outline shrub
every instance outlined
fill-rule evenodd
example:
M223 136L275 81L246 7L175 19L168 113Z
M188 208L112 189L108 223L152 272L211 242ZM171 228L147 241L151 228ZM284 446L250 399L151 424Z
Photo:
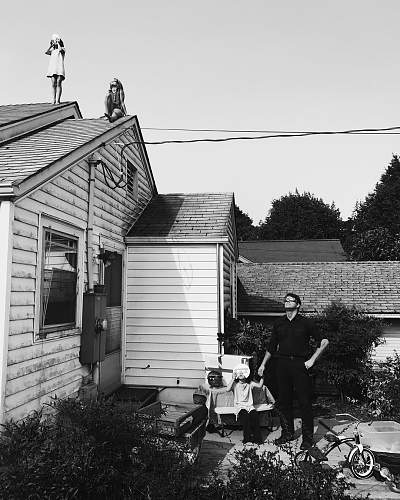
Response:
M127 405L111 401L83 402L73 399L55 401L56 414L44 420L41 413L36 413L20 422L9 422L4 425L4 430L0 437L0 464L4 469L0 476L0 498L9 500L18 499L93 499L97 498L112 499L137 498L188 498L185 493L193 489L193 472L185 457L185 450L178 446L167 446L165 442L152 432L152 421L144 422L135 415ZM132 457L133 448L137 453Z
M226 352L248 355L254 357L254 362L258 365L263 358L271 337L272 327L259 322L252 322L246 319L239 320L229 317L227 318L225 325L225 333L224 337L225 351Z
M369 371L369 376L367 380L367 385L366 392L368 407L372 415L381 419L390 418L400 419L400 356L396 351L392 357L388 357L385 361L381 361L377 363L373 370Z
M350 486L345 480L338 477L336 469L324 469L319 465L307 463L300 469L291 464L284 464L276 453L268 452L259 453L254 449L246 449L236 453L237 465L228 474L228 481L223 485L217 478L210 485L208 489L209 498L218 499L241 500L248 499L257 500L261 499L280 500L350 500L350 496L346 492Z
M360 397L365 390L364 382L370 370L372 349L381 343L384 323L379 319L371 317L353 307L348 307L339 302L333 302L323 313L315 317L323 336L329 340L329 346L315 367L316 374L329 383L337 387L342 397L347 396L353 396Z

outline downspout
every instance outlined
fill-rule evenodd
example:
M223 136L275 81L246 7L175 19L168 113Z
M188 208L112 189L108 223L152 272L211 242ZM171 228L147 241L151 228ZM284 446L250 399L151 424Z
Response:
M94 288L93 281L93 228L94 206L95 175L96 166L98 162L92 154L88 159L89 167L89 178L88 209L87 232L86 245L87 243L87 269L88 291L90 293L92 293Z
M224 282L223 277L223 244L217 244L217 291L218 313L218 353L223 355L223 346L222 337L224 333L224 305L223 286Z

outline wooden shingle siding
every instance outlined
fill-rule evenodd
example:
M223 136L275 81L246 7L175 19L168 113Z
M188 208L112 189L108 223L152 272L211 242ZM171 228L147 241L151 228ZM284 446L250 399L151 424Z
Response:
M40 278L37 269L42 255L38 255L40 214L52 217L59 221L74 225L84 231L87 226L89 168L86 160L82 160L26 196L16 201L13 231L13 255L12 264L10 321L5 409L7 418L18 418L39 407L54 394L61 397L76 393L82 382L82 376L87 375L89 369L79 363L80 331L74 328L63 336L41 340L34 339L34 323L37 285ZM112 189L106 185L101 167L97 165L95 177L93 244L95 256L98 252L100 245L107 242L109 248L124 253L124 236L152 197L152 190L135 145L126 148L125 153L137 168L139 176L139 188L137 201L126 195L126 188ZM111 143L100 149L98 153L111 169L115 178L119 177L119 152L121 147ZM135 139L130 130L117 138L116 142L127 142ZM87 275L86 249L83 241L79 253L84 256L84 283ZM98 281L98 265L93 266L94 283ZM120 327L120 317L113 322Z
M204 353L218 353L217 333L218 328L217 293L217 264L216 245L198 245L190 244L180 245L167 244L150 246L128 246L126 314L125 384L158 385L172 387L196 387L204 377Z
M231 314L235 313L232 306L232 266L235 266L236 259L235 254L234 231L234 226L233 207L232 207L227 228L229 240L227 244L224 245L224 308L225 312L229 307L230 313Z

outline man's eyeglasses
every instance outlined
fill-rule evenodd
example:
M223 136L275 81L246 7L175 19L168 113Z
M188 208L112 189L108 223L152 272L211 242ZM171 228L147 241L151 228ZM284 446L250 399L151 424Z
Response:
M296 302L296 299L292 298L285 298L285 300L283 301L288 302Z

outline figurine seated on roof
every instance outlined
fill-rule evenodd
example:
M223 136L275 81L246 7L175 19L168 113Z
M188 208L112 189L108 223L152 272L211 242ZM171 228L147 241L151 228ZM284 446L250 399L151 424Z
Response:
M115 77L110 83L109 89L107 94L105 98L105 115L110 122L113 122L127 115L126 107L124 102L125 96L122 83Z

